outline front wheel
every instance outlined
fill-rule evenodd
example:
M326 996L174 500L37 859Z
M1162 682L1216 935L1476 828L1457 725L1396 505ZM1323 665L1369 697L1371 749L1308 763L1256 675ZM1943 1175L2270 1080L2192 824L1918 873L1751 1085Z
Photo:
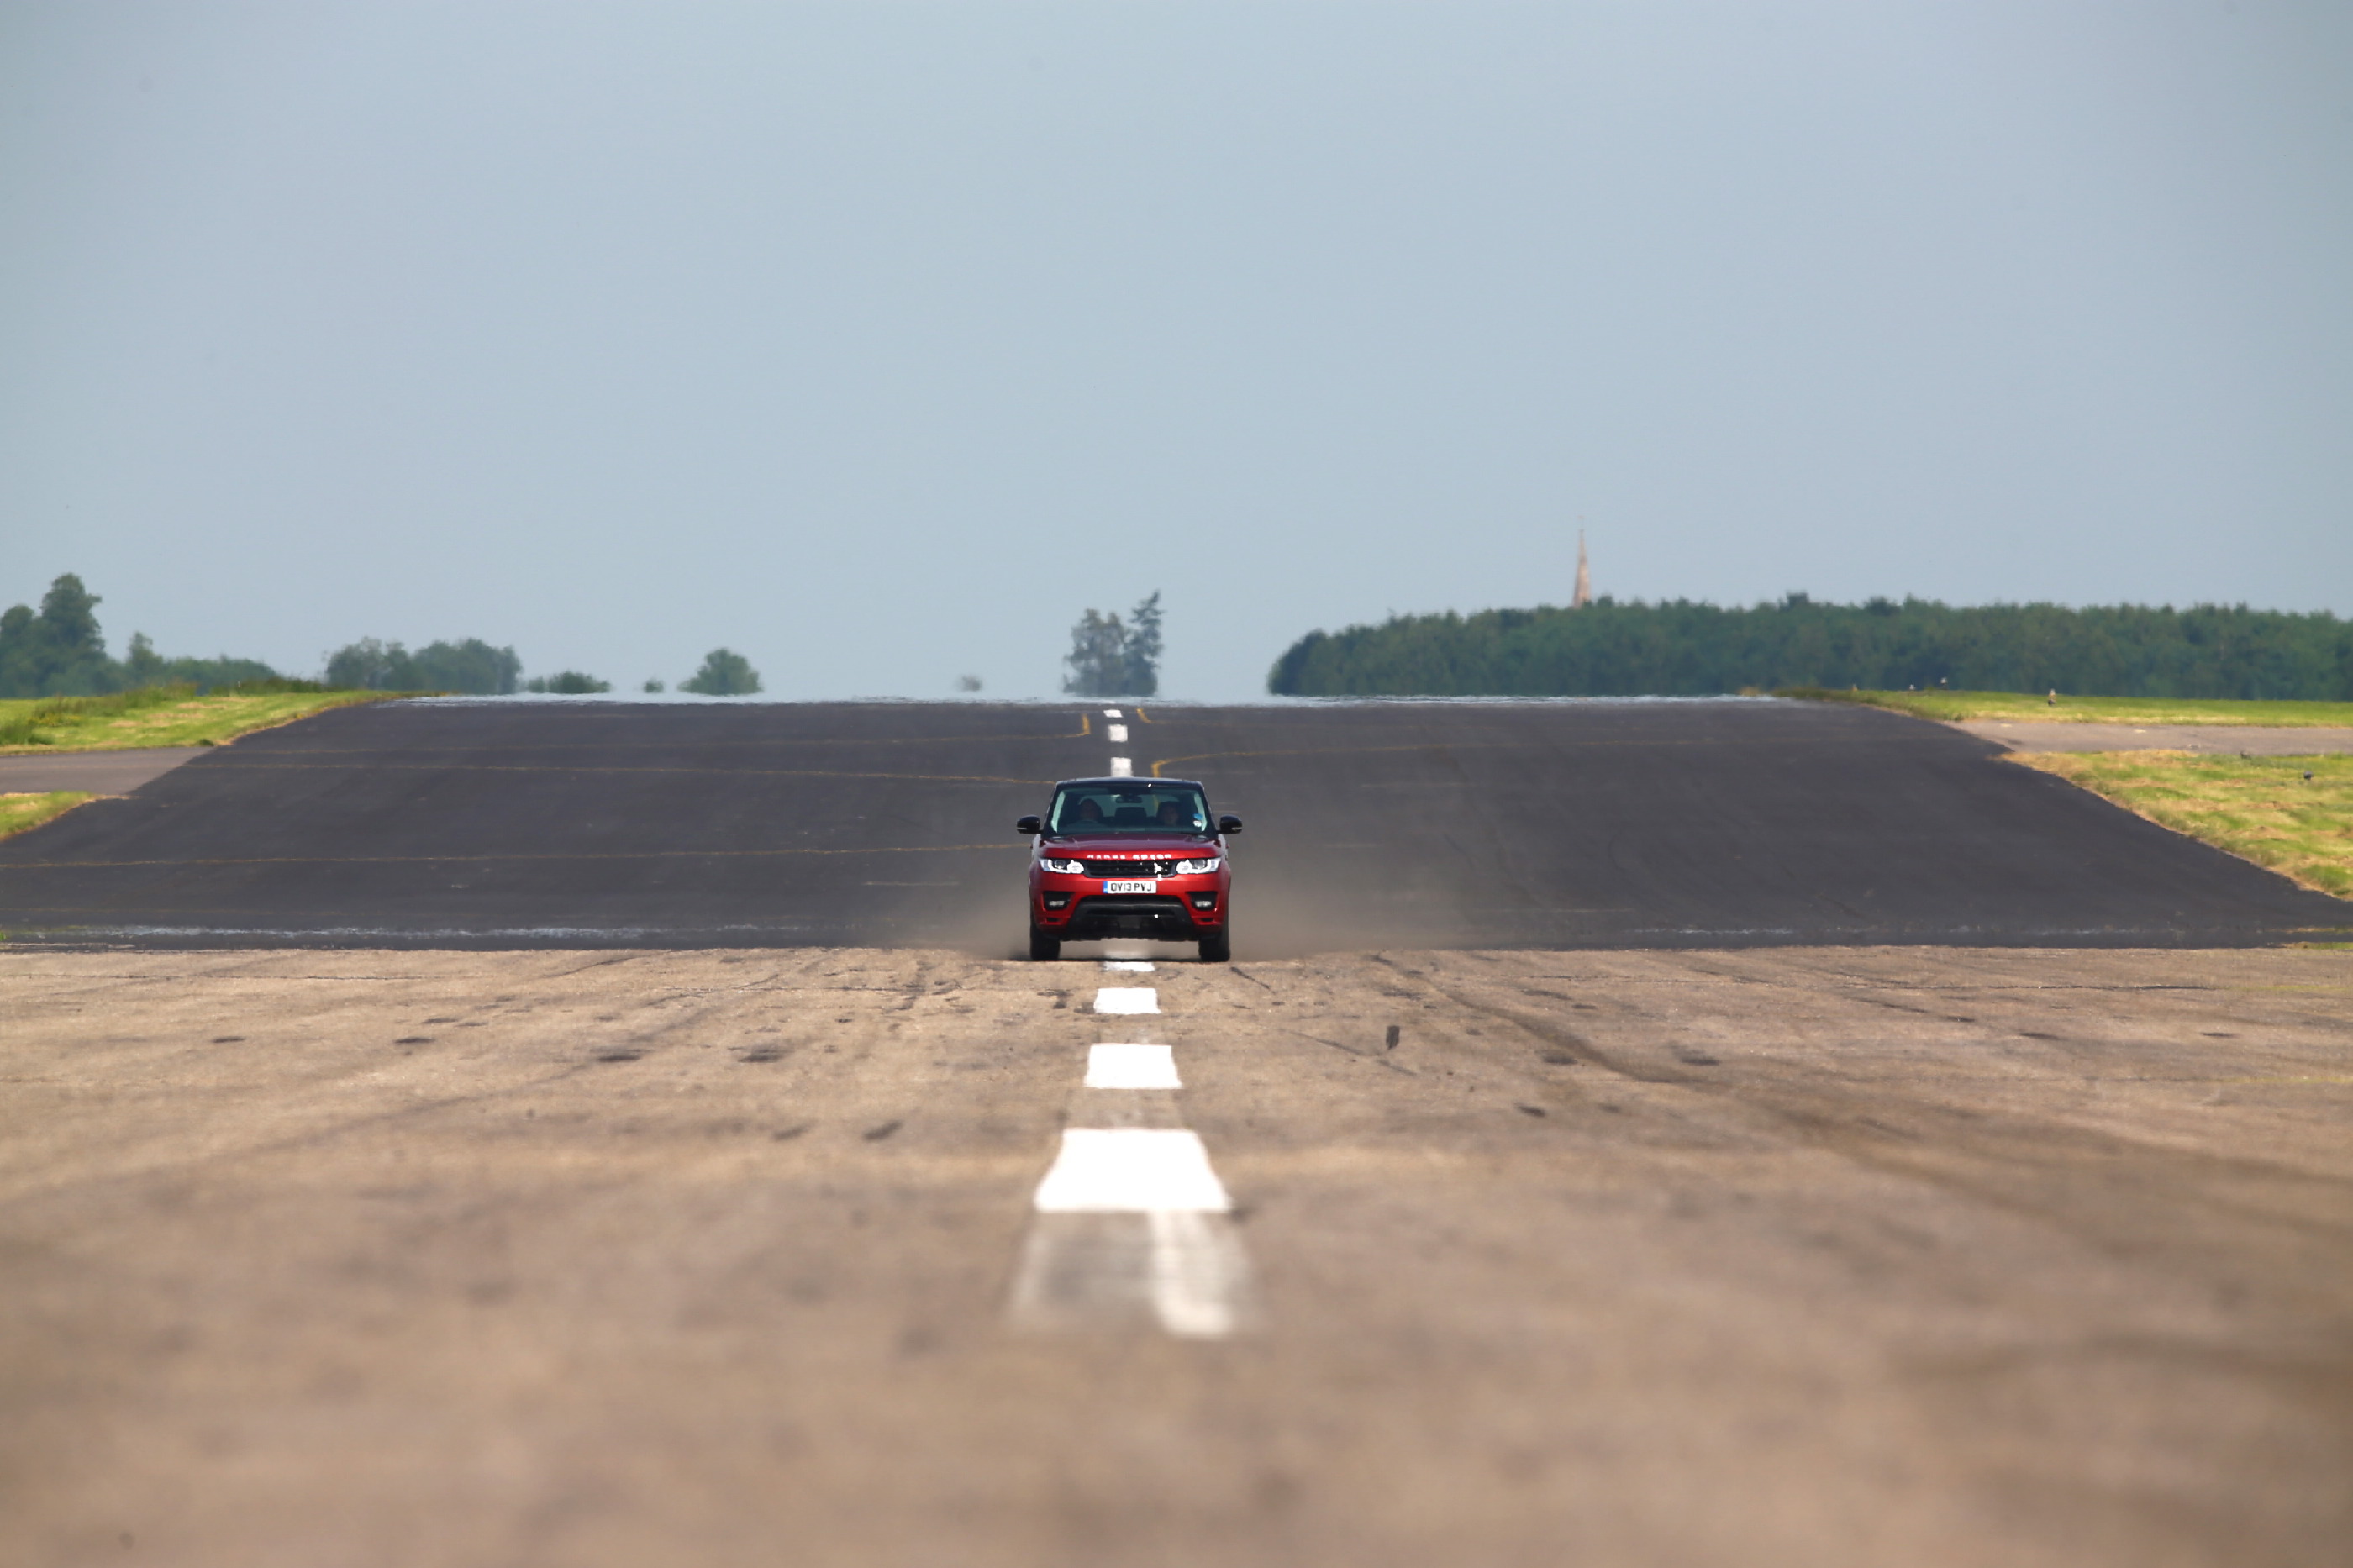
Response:
M1034 962L1052 962L1059 960L1061 942L1058 936L1033 926L1029 937L1029 957Z
M1201 939L1198 943L1199 959L1205 963L1225 963L1230 960L1230 948L1229 934L1222 930L1214 935Z

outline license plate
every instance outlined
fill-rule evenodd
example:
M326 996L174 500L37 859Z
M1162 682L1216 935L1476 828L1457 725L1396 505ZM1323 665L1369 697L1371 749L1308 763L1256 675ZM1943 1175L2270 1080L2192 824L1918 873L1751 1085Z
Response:
M1130 894L1134 895L1149 895L1156 892L1156 880L1105 880L1103 890L1108 895Z

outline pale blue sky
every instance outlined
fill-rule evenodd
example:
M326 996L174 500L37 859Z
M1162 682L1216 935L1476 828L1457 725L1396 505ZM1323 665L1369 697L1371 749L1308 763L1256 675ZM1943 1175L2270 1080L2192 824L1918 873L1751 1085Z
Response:
M72 5L16 0L0 20L0 604L34 598L58 571L85 575L116 649L142 628L167 652L250 654L301 672L353 637L511 641L532 668L679 679L718 641L746 652L779 695L944 694L967 671L1008 697L1050 693L1077 614L1165 591L1170 695L1245 697L1297 634L1388 614L1565 600L1582 516L1600 590L1632 596L2232 601L2353 614L2353 8L2337 4L1234 5Z

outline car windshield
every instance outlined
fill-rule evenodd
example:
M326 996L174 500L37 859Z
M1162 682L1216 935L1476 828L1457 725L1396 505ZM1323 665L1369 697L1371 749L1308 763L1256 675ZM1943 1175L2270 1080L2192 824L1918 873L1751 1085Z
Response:
M1205 797L1198 787L1188 784L1165 784L1155 781L1117 781L1065 786L1058 792L1048 822L1048 833L1058 837L1114 833L1208 835L1211 830Z

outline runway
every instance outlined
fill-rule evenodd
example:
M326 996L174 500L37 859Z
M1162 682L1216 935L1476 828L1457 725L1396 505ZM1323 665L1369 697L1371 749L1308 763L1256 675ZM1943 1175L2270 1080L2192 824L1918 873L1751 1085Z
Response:
M1723 947L1788 944L2242 945L2353 926L2353 909L2136 818L2049 776L2000 762L1998 746L1940 726L1844 705L1730 701L1305 704L1259 708L1150 707L1115 721L1089 706L428 701L367 706L248 737L0 847L0 924L16 943L238 946L760 948L807 944L926 945L998 954L1020 948L1023 848L1010 821L1040 807L1052 780L1129 766L1205 780L1216 806L1250 823L1234 846L1238 952L1282 955L1366 946Z
M238 741L0 847L0 1562L224 1568L718 1568L774 1560L826 1568L1552 1567L1566 1562L1687 1568L2337 1568L2353 1502L2353 962L2345 906L2155 827L1946 728L1852 708L1729 701L1282 707L411 703L350 710ZM1112 770L1198 777L1236 816L1237 959L1102 943L1024 958L1017 815L1039 809L1050 780Z
M714 1568L776 1561L818 1568L1664 1564L1691 1568L2337 1568L2353 1518L2353 954L2339 952L1878 949L1361 953L1133 971L879 948L670 952L47 952L0 949L0 1561L70 1568L149 1560L185 1568ZM1082 1168L1075 1133L1190 1149L1158 1170ZM1152 989L1154 1013L1098 1014L1104 988Z

